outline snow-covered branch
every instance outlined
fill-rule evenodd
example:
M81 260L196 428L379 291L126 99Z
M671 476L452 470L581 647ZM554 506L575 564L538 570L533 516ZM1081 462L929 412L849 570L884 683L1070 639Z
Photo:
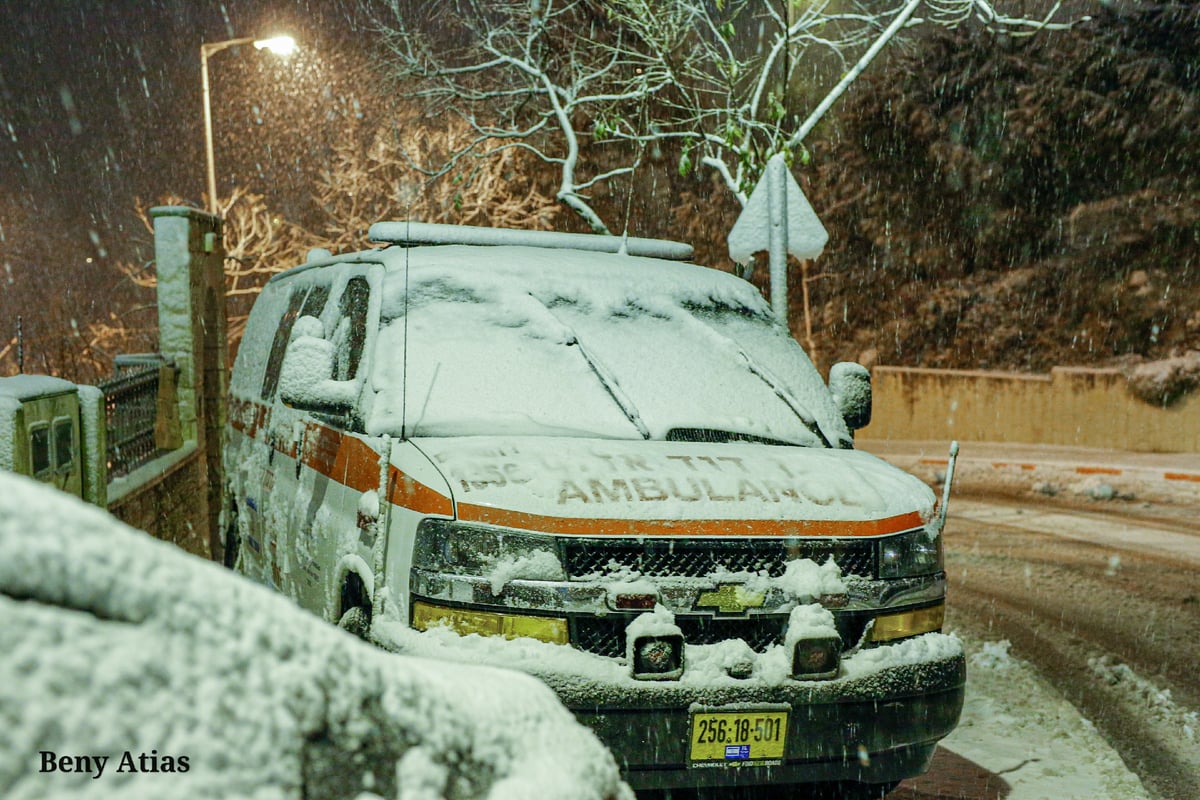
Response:
M482 138L506 142L486 152L499 153L515 142L560 172L556 197L598 233L610 229L584 191L612 181L629 180L647 147L677 159L680 174L710 169L741 204L772 155L783 151L790 163L806 161L803 140L876 55L919 24L951 26L975 24L1014 36L1068 28L1074 21L1061 18L1059 6L1036 19L1001 9L1002 0L903 0L794 3L777 0L676 0L668 4L641 0L507 2L503 0L458 0L440 5L436 31L423 31L424 39L414 43L416 25L396 1L376 20L389 46L398 82L419 81L418 94L471 120L479 138L466 143L466 151L483 158ZM812 109L801 108L798 96L811 97L825 95ZM802 73L821 84L795 91ZM815 69L797 69L807 56L814 59Z

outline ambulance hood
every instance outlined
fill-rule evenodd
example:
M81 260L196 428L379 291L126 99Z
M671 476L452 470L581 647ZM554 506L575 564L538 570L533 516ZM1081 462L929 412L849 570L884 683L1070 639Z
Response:
M723 443L581 439L558 437L458 437L412 439L447 479L459 519L558 533L676 533L692 535L881 535L920 526L931 516L936 496L922 481L863 451L733 442Z

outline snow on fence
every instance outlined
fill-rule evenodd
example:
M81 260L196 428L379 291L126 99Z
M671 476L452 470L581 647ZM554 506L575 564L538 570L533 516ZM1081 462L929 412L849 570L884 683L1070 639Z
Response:
M148 363L134 368L119 369L115 377L97 384L105 396L107 439L107 459L109 467L109 480L127 475L159 454L155 436L158 419L160 363Z

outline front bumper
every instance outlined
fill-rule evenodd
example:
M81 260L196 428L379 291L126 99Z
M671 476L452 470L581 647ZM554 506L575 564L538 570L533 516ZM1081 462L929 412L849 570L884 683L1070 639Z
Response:
M566 706L610 748L630 785L636 789L802 783L846 780L879 783L898 781L925 772L937 741L949 734L958 722L964 699L965 659L959 654L920 663L893 666L862 677L815 682L788 681L776 686L748 685L696 686L684 684L628 687L618 697L606 688L540 675L559 695ZM787 744L782 762L776 765L689 766L692 711L765 707L790 707Z
M679 681L635 681L622 661L600 657L566 646L525 639L457 635L444 627L419 633L400 620L377 617L371 629L374 640L385 648L402 654L512 669L532 675L553 689L565 706L609 747L629 784L636 789L805 783L823 781L893 782L924 773L937 742L955 728L963 706L966 658L956 637L933 633L844 654L837 679L798 682L787 677L787 657L779 658L772 669L771 653L759 654L752 677L740 680L708 670L704 657L719 651L688 647L688 666ZM711 767L689 765L692 713L729 709L788 709L788 737L779 764Z
M478 642L480 661L530 672L555 690L562 702L609 747L634 789L805 783L824 781L893 782L924 773L937 742L953 730L962 711L966 666L958 640L936 633L860 648L867 624L882 613L899 612L941 602L945 594L945 574L894 580L851 579L848 603L834 613L846 649L838 678L808 682L790 679L791 653L782 652L783 614L793 603L775 608L771 598L744 615L696 614L697 596L711 581L659 581L660 600L674 611L688 643L683 676L671 681L634 681L624 660L626 626L638 614L617 610L605 584L512 580L498 593L485 579L442 575L412 569L413 597L447 606L520 613L526 608L568 619L573 647L518 640L488 645ZM772 764L693 765L689 762L694 711L765 708L788 709L788 735L783 758ZM727 669L712 670L705 659L721 650L723 641L740 638L750 644L741 653L754 665L749 678L735 679ZM474 645L444 630L425 638L420 651L434 641L439 655ZM761 627L765 633L760 642L753 634Z

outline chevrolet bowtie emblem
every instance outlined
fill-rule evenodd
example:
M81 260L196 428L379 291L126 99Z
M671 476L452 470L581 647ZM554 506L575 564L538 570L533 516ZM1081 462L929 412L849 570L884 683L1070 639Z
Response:
M765 599L762 594L747 591L742 584L720 584L715 591L701 593L695 604L695 609L708 608L716 608L719 613L740 613L749 608L755 608L762 607Z

